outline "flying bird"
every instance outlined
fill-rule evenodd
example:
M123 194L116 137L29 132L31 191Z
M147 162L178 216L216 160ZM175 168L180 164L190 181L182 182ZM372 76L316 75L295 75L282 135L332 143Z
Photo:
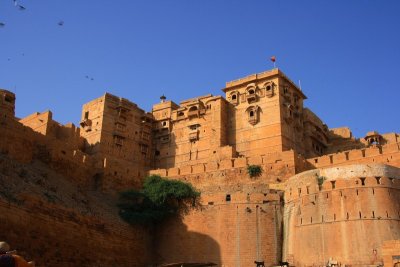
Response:
M21 5L19 5L17 6L19 10L23 11L27 9L23 6Z
M94 78L92 77L88 77L90 76L86 75L85 78L90 80L93 81L94 81Z
M1 22L0 23L0 27L5 27L6 24Z
M64 25L64 21L59 21L58 24L59 26L63 26Z

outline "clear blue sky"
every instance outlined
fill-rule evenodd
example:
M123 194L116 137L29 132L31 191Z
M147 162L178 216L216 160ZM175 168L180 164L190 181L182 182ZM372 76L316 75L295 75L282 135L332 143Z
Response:
M36 111L52 110L55 119L63 123L70 121L79 123L82 104L102 95L106 91L129 99L147 111L151 111L152 104L158 102L162 93L175 102L210 93L221 96L225 82L272 68L269 56L277 56L277 65L294 81L301 80L303 91L308 97L306 104L331 127L350 126L357 137L363 136L367 131L375 129L381 132L399 132L400 72L400 1L361 0L357 1L275 1L161 0L157 1L113 0L19 0L26 10L20 11L14 5L12 0L0 0L0 22L7 24L0 29L0 87L17 92L17 116L23 117ZM62 19L64 26L57 25Z

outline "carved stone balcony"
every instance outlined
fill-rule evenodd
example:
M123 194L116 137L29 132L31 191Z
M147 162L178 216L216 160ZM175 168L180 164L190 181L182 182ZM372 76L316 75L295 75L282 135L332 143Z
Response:
M246 95L247 102L250 103L256 102L258 100L258 96L254 93L252 94L250 94Z
M191 130L189 133L189 140L190 142L197 141L199 138L199 132L196 128L196 130Z

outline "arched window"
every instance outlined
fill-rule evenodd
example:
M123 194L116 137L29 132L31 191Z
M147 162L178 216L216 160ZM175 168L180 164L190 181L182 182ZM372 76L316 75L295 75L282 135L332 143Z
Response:
M199 109L195 106L192 106L189 110L189 112L197 111Z
M247 114L248 122L253 125L257 124L259 121L259 114L261 111L259 107L257 106L251 106L246 109Z
M191 106L188 111L187 116L190 118L194 117L198 117L199 115L199 107L197 106Z
M247 85L246 90L246 99L248 103L252 103L258 101L258 97L259 91L256 84L254 83L250 83L252 84Z
M228 99L230 102L231 103L235 105L239 104L239 93L236 91L231 91L228 97Z
M266 82L263 86L263 87L265 91L266 96L269 97L273 97L274 95L274 86L273 82Z

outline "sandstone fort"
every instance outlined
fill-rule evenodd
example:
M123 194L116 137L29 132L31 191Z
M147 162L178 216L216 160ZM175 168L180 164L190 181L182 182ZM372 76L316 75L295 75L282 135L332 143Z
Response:
M176 103L163 97L149 113L127 99L107 93L83 105L80 123L63 125L52 119L52 111L36 112L24 118L15 118L16 95L6 90L0 90L0 233L0 240L6 240L24 256L37 262L37 266L88 267L206 266L210 263L226 267L254 267L256 262L264 262L265 266L277 266L281 262L288 262L290 266L400 266L400 138L398 133L381 133L373 129L361 138L355 138L349 128L331 128L305 106L306 94L280 70L276 68L226 83L222 96L204 95ZM152 174L188 182L201 191L200 207L194 208L181 218L171 218L155 227L129 225L119 217L116 202L116 193L129 188L140 188L145 177ZM255 177L248 176L248 166L259 166L263 172Z

